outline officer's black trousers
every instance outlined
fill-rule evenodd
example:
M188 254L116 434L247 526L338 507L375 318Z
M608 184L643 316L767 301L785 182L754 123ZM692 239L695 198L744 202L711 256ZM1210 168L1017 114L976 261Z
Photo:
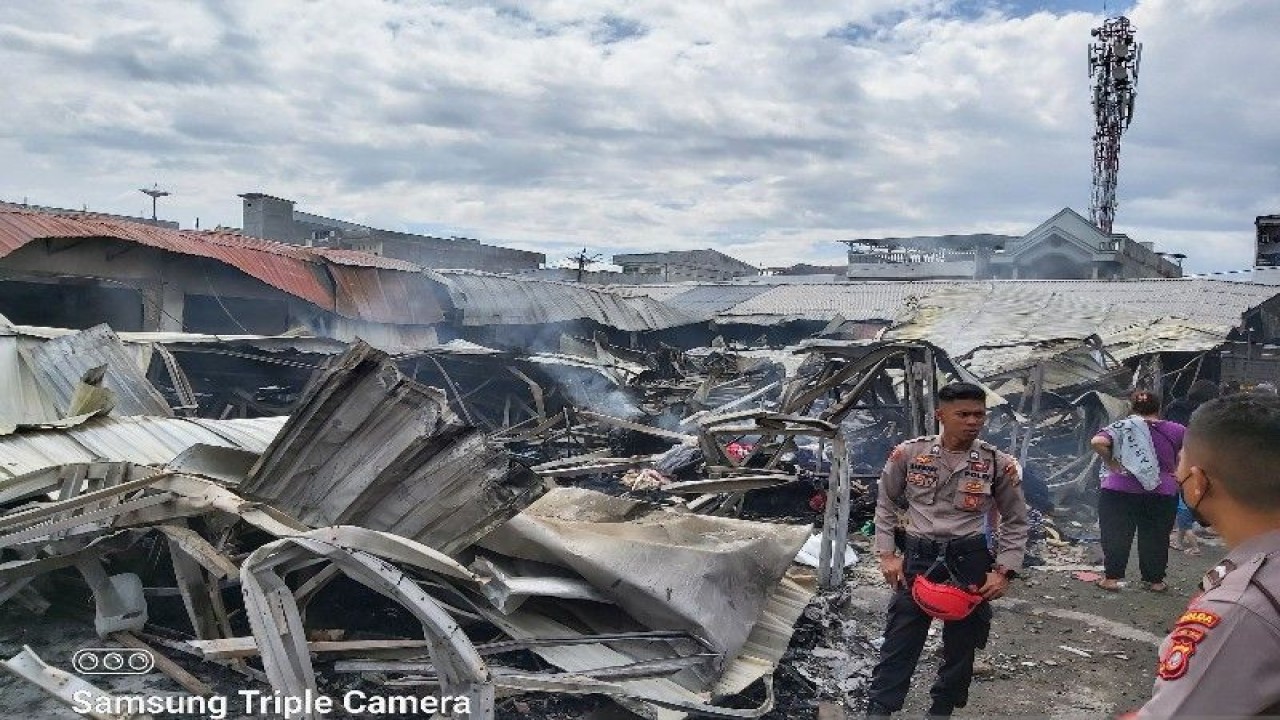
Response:
M926 640L932 618L918 607L908 589L898 588L889 606L884 642L881 648L880 659L873 672L867 699L890 711L897 711L902 708ZM983 602L965 620L943 623L943 655L938 677L930 692L934 704L959 709L967 704L976 651L986 646L991 624L992 612L990 604Z

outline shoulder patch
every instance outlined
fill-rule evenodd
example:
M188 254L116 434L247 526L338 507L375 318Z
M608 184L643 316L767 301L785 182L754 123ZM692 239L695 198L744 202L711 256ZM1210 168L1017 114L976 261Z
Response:
M1161 654L1157 673L1159 678L1166 681L1173 681L1185 676L1189 669L1192 657L1195 653L1199 642L1203 640L1207 631L1202 631L1191 628L1177 628L1170 637L1169 644Z
M1020 484L1022 480L1020 471L1016 462L1010 460L1006 465L1002 473L1003 477L1012 482L1012 484L1016 486Z
M1220 616L1210 611L1197 609L1188 609L1178 620L1175 625L1179 628L1189 625L1199 625L1204 627L1210 629L1218 625L1221 620Z
M898 461L902 459L905 455L905 450L903 445L897 445L892 451L889 457L889 461Z

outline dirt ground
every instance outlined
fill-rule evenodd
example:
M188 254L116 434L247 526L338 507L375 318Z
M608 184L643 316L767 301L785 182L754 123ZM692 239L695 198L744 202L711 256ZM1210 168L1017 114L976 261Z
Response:
M1014 584L1010 597L997 602L991 642L979 656L980 673L972 690L970 704L956 716L1114 717L1116 713L1138 707L1149 696L1158 643L1185 605L1200 578L1226 550L1207 545L1202 556L1192 557L1171 550L1168 594L1152 594L1137 583L1136 556L1129 572L1130 583L1119 593L1108 593L1072 576L1075 572L1097 565L1097 543L1050 552L1048 567L1032 569ZM842 685L850 718L859 716L864 706L864 694L889 595L866 552L854 569L844 613L844 639L841 648L793 649L792 656L813 663L842 663L847 673ZM28 643L48 662L67 669L71 654L79 647L95 645L90 618L56 615L36 622L12 608L0 608L0 657L10 658ZM83 718L20 679L0 671L0 720L23 718ZM565 701L530 698L505 701L498 717L589 718L635 717L615 711L602 697ZM940 636L930 640L902 717L923 716L937 660L935 652ZM98 684L118 694L173 692L178 688L160 674L139 678L117 678ZM794 693L798 679L790 685L791 695L767 719L808 720L817 716L815 693ZM780 699L797 673L784 667L777 673ZM199 664L182 662L210 681L226 674ZM219 683L219 691L233 693L232 686Z
M1072 575L1098 558L1096 543L1054 559L1080 560L1032 569L1014 583L1010 596L995 603L992 637L985 651L979 653L979 668L968 706L956 716L1104 717L1137 708L1149 697L1157 660L1157 647L1187 603L1204 573L1225 553L1225 547L1206 545L1198 558L1171 549L1167 594L1149 593L1138 579L1135 551L1125 588L1110 594ZM855 592L855 615L860 627L878 637L889 592L868 583ZM902 716L922 716L929 703L928 691L938 663L927 647ZM936 647L937 635L929 643Z

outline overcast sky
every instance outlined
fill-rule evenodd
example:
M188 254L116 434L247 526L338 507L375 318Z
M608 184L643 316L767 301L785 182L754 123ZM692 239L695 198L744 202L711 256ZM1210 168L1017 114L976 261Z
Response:
M1092 127L1085 49L1104 12L1102 0L802 0L526 0L521 2L328 0L166 2L7 0L0 18L0 81L7 90L0 126L0 199L135 214L150 208L136 188L158 184L175 195L161 200L161 215L189 225L241 225L239 192L258 191L298 200L298 209L389 228L459 235L546 252L553 262L585 247L594 253L713 247L758 265L842 261L840 239L967 232L1024 233L1066 205L1088 216ZM1109 0L1107 10L1128 14L1145 46L1135 119L1123 142L1116 230L1188 255L1192 272L1244 268L1252 263L1254 216L1280 212L1280 53L1275 52L1280 3L1274 0Z

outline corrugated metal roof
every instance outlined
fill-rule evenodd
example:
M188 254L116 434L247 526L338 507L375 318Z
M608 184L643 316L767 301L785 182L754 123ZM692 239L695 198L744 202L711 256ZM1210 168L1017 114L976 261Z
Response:
M0 258L35 240L50 238L107 238L128 241L171 252L219 260L267 284L340 315L376 322L398 324L434 324L445 316L419 266L412 263L348 250L300 247L223 231L188 231L93 217L73 217L0 207Z
M197 231L177 230L115 220L71 217L11 209L0 209L0 258L35 240L49 238L110 238L124 240L181 254L212 258L233 266L245 273L281 290L327 308L333 308L333 300L322 265L311 259L303 248L223 231Z
M904 319L912 314L912 306L928 306L930 298L939 298L934 304L955 307L957 303L993 303L1004 308L994 315L1034 312L1038 306L1087 309L1115 307L1118 312L1131 311L1132 318L1143 319L1170 316L1201 322L1238 324L1241 314L1276 295L1273 289L1253 283L1239 283L1193 278L1119 281L1033 280L878 282L778 286L718 314L718 321L762 325L801 319L829 321L837 315L856 321ZM1072 323L1071 316L1044 317L1042 312L1035 327L1043 327L1046 321Z
M422 267L408 261L376 255L364 252L344 249L311 247L310 252L335 264L356 267L378 268L408 272L420 272Z
M98 461L127 461L142 464L162 464L168 462L193 445L200 444L238 448L257 453L263 452L288 418L278 417L226 420L138 417L98 417L68 429L23 428L12 434L0 438L0 481L46 468L70 463Z
M442 280L448 290L453 305L461 311L463 326L499 325L530 325L591 320L603 325L626 331L656 330L685 325L697 321L685 313L647 297L627 297L611 291L589 286L454 270L427 271Z
M723 284L717 285L696 287L664 299L663 302L679 309L694 317L702 319L711 319L718 313L742 303L769 290L769 286L755 285L742 285Z
M336 310L338 314L374 322L407 325L431 325L441 322L446 316L436 296L435 284L421 272L405 272L369 266L336 265L329 268L336 287Z
M106 368L103 385L115 394L115 406L111 414L127 415L172 416L173 412L163 397L145 376L145 371L125 348L119 337L106 325L100 325L77 333L44 342L29 350L31 371L41 387L60 410L68 412L77 389L87 371L102 366Z

